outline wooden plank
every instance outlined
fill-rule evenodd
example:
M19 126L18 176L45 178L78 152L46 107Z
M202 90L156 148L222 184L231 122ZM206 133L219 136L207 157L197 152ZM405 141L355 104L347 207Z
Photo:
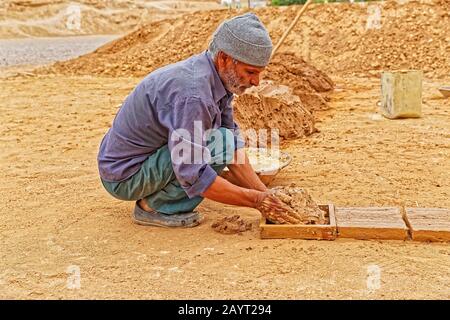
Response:
M265 218L262 218L260 222L260 237L264 239L278 239L282 238L299 239L324 240L332 240L336 239L337 232L336 225L336 221L334 211L334 207L333 203L328 205L319 205L320 208L325 211L330 220L330 224L324 225L280 225L268 223Z
M408 229L403 220L400 208L392 207L335 207L335 214L337 226L338 238L370 239L391 240L404 240L408 239Z
M406 217L411 227L412 239L416 241L450 241L450 209L434 208L406 208Z

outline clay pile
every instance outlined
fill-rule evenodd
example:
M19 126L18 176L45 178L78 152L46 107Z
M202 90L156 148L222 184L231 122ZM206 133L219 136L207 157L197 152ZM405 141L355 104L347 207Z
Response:
M278 85L270 81L264 81L258 86L247 90L246 93L235 98L234 107L234 115L236 120L242 129L251 128L255 130L264 129L270 130L274 128L278 128L280 138L285 139L297 138L310 135L316 131L314 124L314 117L310 111L306 108L298 96L294 95L293 90L289 87L282 85Z
M281 49L284 52L291 52L300 53L309 62L329 74L342 76L346 75L379 76L379 72L383 70L406 69L422 69L426 77L433 78L449 77L450 73L450 13L448 0L386 0L374 2L336 3L325 5L312 5L297 24ZM295 17L297 8L293 6L284 9L278 18L274 17L273 24L287 23Z
M293 53L280 52L274 56L265 73L265 79L272 80L276 83L291 87L293 91L292 93L298 96L305 107L310 111L325 110L329 108L327 102L328 98L327 94L333 90L334 84L332 80L329 76L301 58Z
M316 202L312 198L307 191L301 188L293 186L282 186L271 189L274 195L286 205L286 208L288 217L283 219L285 221L267 219L270 221L277 224L281 223L284 224L328 224L329 222L324 211L320 209ZM265 216L269 217L271 213L264 213Z
M252 229L252 223L244 221L239 215L232 215L234 216L229 216L216 220L211 226L215 231L224 234L238 234Z

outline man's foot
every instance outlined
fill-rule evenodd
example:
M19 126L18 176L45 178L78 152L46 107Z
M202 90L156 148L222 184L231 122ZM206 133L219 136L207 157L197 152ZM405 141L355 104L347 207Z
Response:
M201 215L197 212L192 212L176 214L164 214L152 209L143 201L139 199L136 203L132 218L134 222L140 225L152 226L169 227L193 227L199 225L201 221Z
M142 209L150 213L152 213L156 210L154 210L148 206L147 202L142 199L137 201L137 205Z

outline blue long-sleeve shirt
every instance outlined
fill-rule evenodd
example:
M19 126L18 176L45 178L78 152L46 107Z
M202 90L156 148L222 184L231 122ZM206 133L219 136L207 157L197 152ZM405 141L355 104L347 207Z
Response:
M106 181L119 182L128 179L140 169L142 163L159 148L167 144L170 152L181 145L201 154L209 153L204 140L194 140L194 131L199 129L200 122L204 131L221 127L231 129L235 137L235 149L245 146L239 135L239 126L234 122L232 105L233 95L226 90L216 70L209 53L206 51L180 62L163 67L151 73L139 83L126 99L117 114L111 127L101 142L98 158L98 165L101 178ZM181 185L190 198L200 195L211 185L217 175L208 163L206 158L193 163L186 163L172 157L172 164L174 172ZM183 129L190 135L191 139L177 139L173 135L177 129Z

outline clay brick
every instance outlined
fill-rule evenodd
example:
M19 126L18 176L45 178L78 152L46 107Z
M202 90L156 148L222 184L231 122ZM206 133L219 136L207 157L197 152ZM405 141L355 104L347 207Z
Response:
M416 241L450 241L450 209L432 208L406 208L406 216L412 230L412 239Z
M336 207L335 212L338 234L338 238L371 239L396 240L404 240L408 239L408 229L402 218L402 216L400 208L392 207Z

